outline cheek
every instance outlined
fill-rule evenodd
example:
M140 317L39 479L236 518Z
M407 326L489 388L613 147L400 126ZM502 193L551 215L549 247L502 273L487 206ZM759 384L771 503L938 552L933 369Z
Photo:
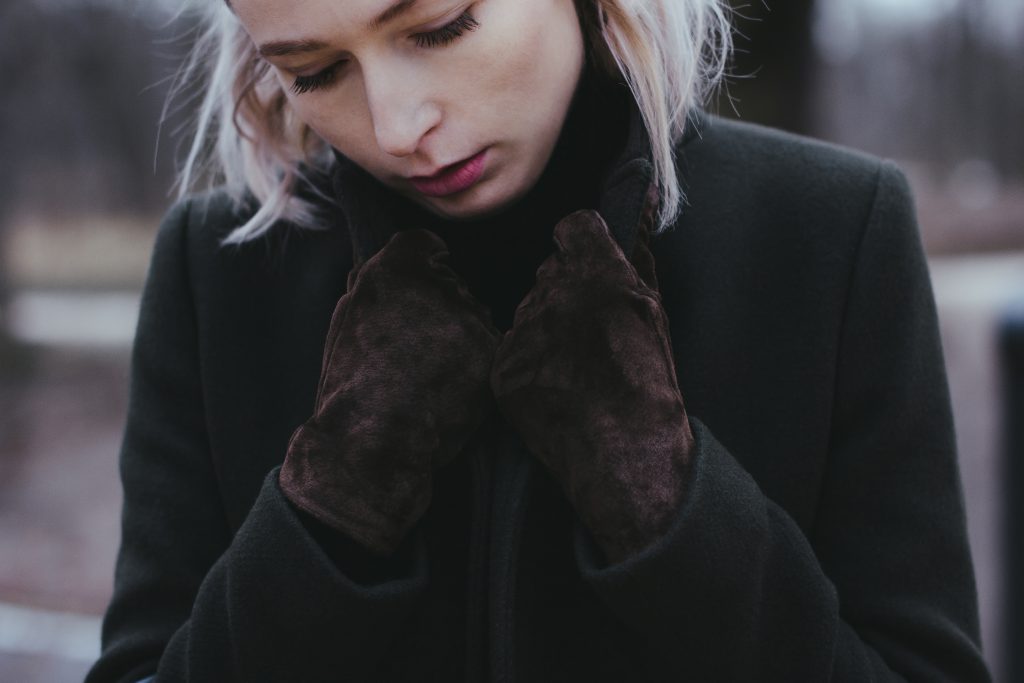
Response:
M582 38L572 3L561 0L515 0L516 5L508 10L471 60L467 60L459 69L460 101L473 103L473 115L486 118L490 124L521 138L523 142L550 138L558 131L578 80L583 58Z
M368 110L360 94L352 88L346 87L311 96L294 96L290 98L290 105L296 116L307 125L319 136L329 144L357 163L369 169L376 147L372 123L368 115Z

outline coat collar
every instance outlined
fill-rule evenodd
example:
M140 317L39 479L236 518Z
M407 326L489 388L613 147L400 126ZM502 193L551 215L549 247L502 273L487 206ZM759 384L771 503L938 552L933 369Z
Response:
M646 241L656 219L659 195L653 180L653 168L650 140L638 108L630 95L628 99L629 113L626 141L619 156L611 163L603 181L597 208L625 255L631 254L639 236ZM334 150L335 163L331 172L331 184L335 199L347 224L352 243L354 265L362 263L383 247L395 232L423 223L423 208L386 187L345 156ZM704 122L700 109L694 109L688 117L680 147L694 137Z

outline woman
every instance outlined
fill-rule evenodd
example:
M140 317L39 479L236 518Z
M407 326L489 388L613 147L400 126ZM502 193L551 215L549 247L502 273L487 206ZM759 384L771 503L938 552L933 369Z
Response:
M88 681L741 681L988 680L979 651L976 600L934 304L906 181L892 164L797 137L704 115L697 106L720 74L730 42L722 8L711 0L234 0L213 22L209 84L184 188L212 139L220 190L180 201L161 226L148 277L133 356L131 405L122 453L123 537L101 655Z

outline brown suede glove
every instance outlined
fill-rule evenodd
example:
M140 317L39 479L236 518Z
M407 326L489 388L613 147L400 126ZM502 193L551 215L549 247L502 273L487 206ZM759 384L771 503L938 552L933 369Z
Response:
M682 500L684 482L694 443L678 385L667 319L654 280L653 260L643 231L630 264L597 211L573 212L554 228L557 250L538 268L536 285L518 307L512 329L505 335L497 351L490 381L502 414L556 478L581 519L612 563L637 554L665 533ZM650 287L639 274L646 272Z
M461 278L447 265L448 248L437 234L421 228L396 232L379 251L348 274L348 292L338 301L328 332L314 414L292 435L279 479L283 491L293 504L380 555L392 554L428 507L432 493L432 468L445 465L455 458L493 405L488 376L500 333L491 321L487 309L470 295Z

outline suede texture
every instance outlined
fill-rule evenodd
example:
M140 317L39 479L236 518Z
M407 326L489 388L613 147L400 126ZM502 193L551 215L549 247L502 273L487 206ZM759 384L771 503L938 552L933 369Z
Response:
M353 268L348 277L349 289L336 306L327 337L313 416L293 433L280 475L281 488L293 504L376 553L390 555L428 507L432 494L431 469L447 464L459 453L493 405L487 378L498 336L485 308L470 296L463 281L447 264L448 252L442 239L426 229L397 231L375 256Z
M514 325L499 345L490 382L504 417L514 426L529 448L557 478L571 503L612 563L634 555L664 534L681 502L693 441L676 378L668 321L657 292L647 285L617 245L602 217L594 210L577 211L559 222L553 234L558 249L537 270L537 283L517 309ZM644 241L637 241L638 262L653 282L653 261Z

